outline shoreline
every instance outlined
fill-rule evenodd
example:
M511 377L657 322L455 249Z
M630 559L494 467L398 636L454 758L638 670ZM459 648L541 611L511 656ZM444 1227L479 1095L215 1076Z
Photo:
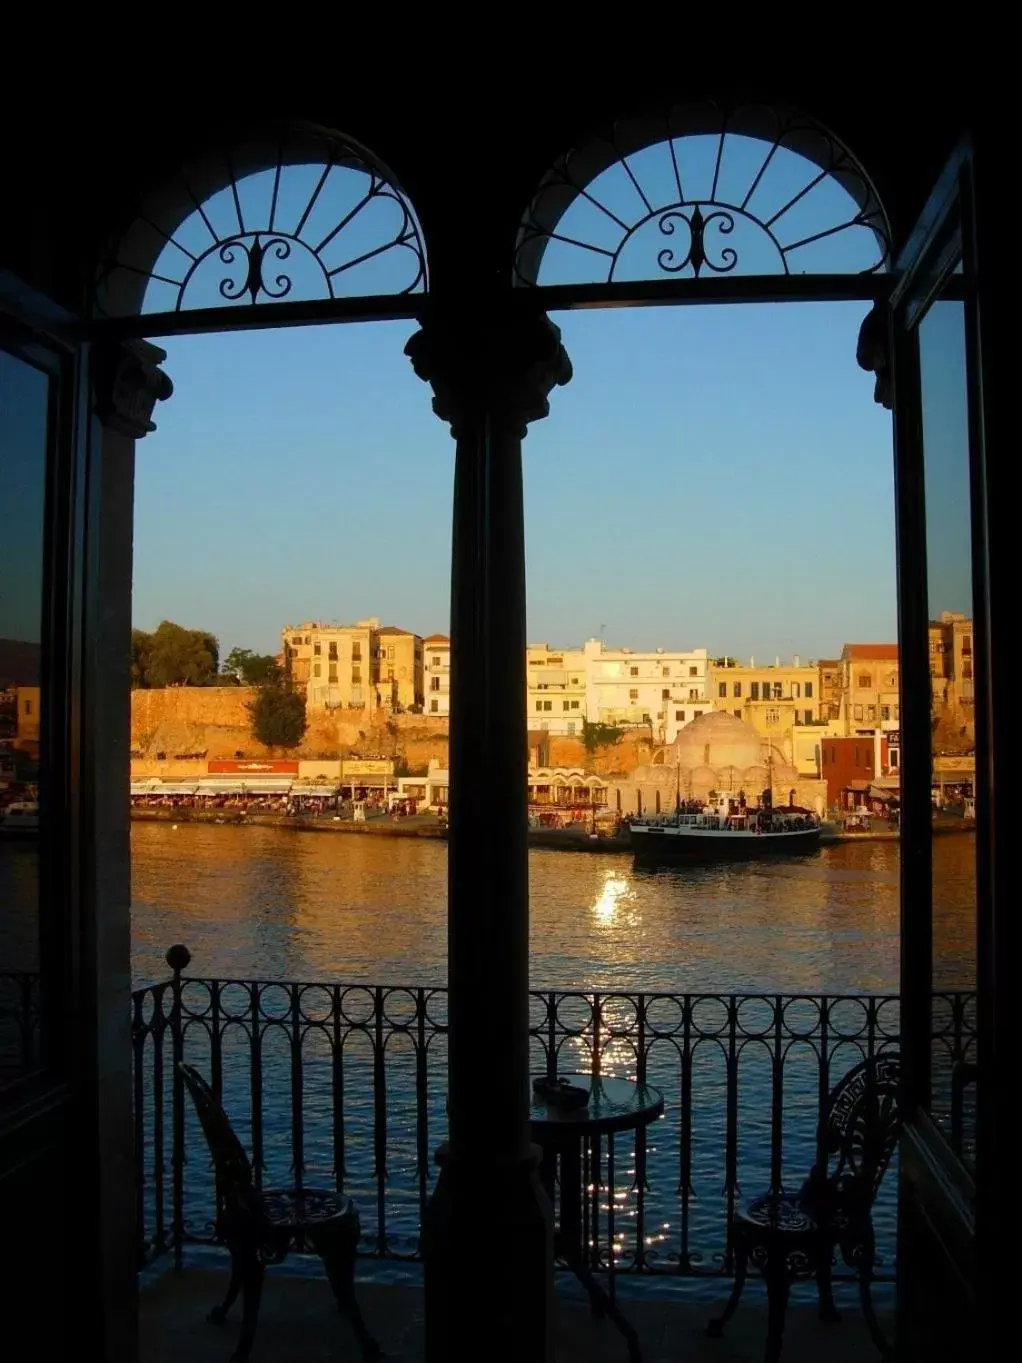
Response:
M414 838L447 841L447 828L431 815L414 815L398 820L383 816L363 822L309 816L213 811L134 809L130 816L132 822L184 823L219 826L254 826L287 829L297 832ZM568 830L529 828L528 846L550 850L599 854L630 854L633 850L628 837L612 836L593 837ZM823 830L820 841L821 846L843 843L900 842L900 833L896 830L884 829L870 832L847 832ZM951 836L975 832L975 823L957 820L952 823L938 822L933 825L933 836Z

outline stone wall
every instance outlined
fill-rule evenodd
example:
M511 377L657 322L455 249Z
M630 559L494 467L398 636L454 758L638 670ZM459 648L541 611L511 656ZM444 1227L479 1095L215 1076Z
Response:
M184 777L210 758L234 758L239 752L250 758L268 757L273 752L252 737L248 706L257 692L251 687L176 687L131 691L131 742L135 777L166 774ZM344 757L353 751L384 754L406 761L411 769L426 768L433 757L446 766L448 758L448 725L446 717L348 709L335 711L309 710L309 726L301 746L287 753L305 759Z

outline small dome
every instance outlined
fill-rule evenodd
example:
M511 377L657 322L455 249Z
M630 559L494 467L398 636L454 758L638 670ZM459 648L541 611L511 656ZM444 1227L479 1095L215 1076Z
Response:
M763 763L763 741L753 728L744 721L723 711L710 711L694 720L679 731L673 743L664 752L664 764L668 766L680 765L683 770L691 771L698 767L708 767L719 771L731 767L743 769Z

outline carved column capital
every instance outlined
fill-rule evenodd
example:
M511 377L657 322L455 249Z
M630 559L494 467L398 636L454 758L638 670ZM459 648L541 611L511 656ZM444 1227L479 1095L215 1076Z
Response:
M876 303L863 320L858 337L856 359L861 368L875 375L874 401L888 410L893 409L893 389L890 358L890 341L888 315L886 307Z
M173 391L173 382L159 367L166 358L166 352L144 340L131 340L97 346L94 370L95 411L107 429L138 440L157 428L151 417L156 404L170 397Z
M449 422L456 437L464 423L487 412L508 423L523 438L530 423L549 415L549 393L554 387L566 384L572 377L572 365L561 340L560 329L544 315L523 313L506 316L479 316L459 321L439 316L429 319L410 339L404 349L417 376L433 387L433 410L443 420Z

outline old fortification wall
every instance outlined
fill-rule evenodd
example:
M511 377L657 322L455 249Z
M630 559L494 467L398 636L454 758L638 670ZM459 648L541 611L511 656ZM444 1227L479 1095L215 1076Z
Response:
M204 773L208 759L294 756L303 759L344 757L356 752L393 756L414 771L425 770L432 758L445 767L448 761L448 718L363 710L308 711L309 728L299 749L273 752L252 737L248 707L256 693L254 687L175 687L166 689L134 690L131 694L131 720L132 772L137 780L152 775L177 780ZM624 735L619 743L588 755L580 738L530 734L530 757L544 765L584 768L604 776L626 775L650 760L652 750L649 738L638 731Z
M211 758L234 758L239 752L249 759L285 755L260 745L252 736L248 706L256 694L254 688L240 687L205 688L179 687L131 692L131 741L135 779L148 775L183 778L195 772ZM392 756L405 761L412 770L427 767L431 757L447 764L447 718L364 710L308 711L309 727L300 748L286 753L303 759L346 756L354 751Z

